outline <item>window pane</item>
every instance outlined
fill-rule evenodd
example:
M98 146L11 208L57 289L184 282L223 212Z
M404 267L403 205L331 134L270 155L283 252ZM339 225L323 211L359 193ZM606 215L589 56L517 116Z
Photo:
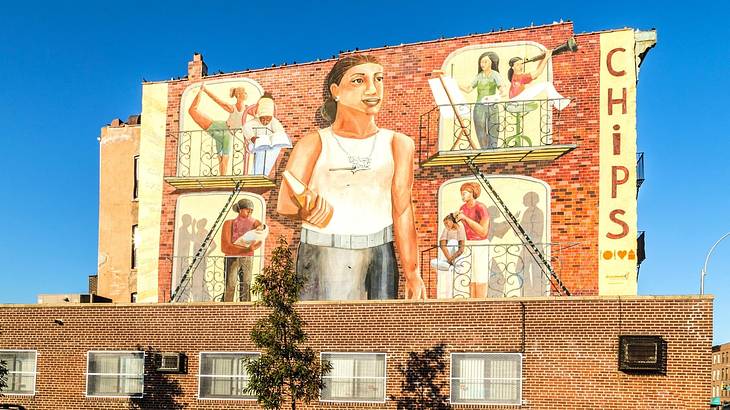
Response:
M143 376L130 376L108 375L88 375L88 395L109 396L123 396L138 395L143 393Z
M5 362L8 373L6 379L7 386L3 389L3 393L16 394L35 394L35 382L36 360L37 353L33 351L0 351L0 360Z
M257 354L237 353L202 353L201 358L199 380L199 398L223 398L246 399L255 399L255 397L246 391L248 384L248 376L245 366L247 360L258 356Z
M470 354L453 354L452 359L452 371L451 394L453 403L521 404L521 357L517 354Z
M322 361L329 361L332 366L332 371L324 377L325 386L322 392L322 400L349 401L383 401L385 397L386 370L385 361L385 354L326 353L322 355Z

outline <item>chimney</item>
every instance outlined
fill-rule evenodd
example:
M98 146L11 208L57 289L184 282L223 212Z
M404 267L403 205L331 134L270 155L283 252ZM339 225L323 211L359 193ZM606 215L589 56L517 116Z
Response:
M132 126L141 124L141 115L137 114L138 115L130 115L127 120L127 124Z
M110 124L110 127L115 128L121 127L125 124L124 123L121 119L117 118L116 118L112 120Z
M199 53L194 53L192 61L188 62L188 80L197 80L207 76L207 66L203 60L203 56Z

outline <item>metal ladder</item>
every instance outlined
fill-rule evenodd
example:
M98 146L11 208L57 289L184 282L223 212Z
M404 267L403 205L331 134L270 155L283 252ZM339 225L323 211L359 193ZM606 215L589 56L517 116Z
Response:
M179 302L188 286L190 285L192 273L196 270L207 251L222 222L230 209L231 205L242 189L242 181L237 181L233 190L229 196L227 202L221 210L216 220L193 257L190 264L181 278L180 282L172 294L171 298L171 302Z
M489 196L498 208L512 229L538 265L543 273L550 283L553 288L560 294L566 296L570 296L570 292L562 282L543 253L532 240L513 214L506 205L483 173L479 169L475 162L481 153L464 159L466 164L473 174L477 177Z

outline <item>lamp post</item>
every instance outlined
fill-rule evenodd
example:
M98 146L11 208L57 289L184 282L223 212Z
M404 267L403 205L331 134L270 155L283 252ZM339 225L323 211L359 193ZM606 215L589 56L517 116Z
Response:
M719 239L715 243L710 249L707 254L701 273L700 295L704 295L704 279L707 273L707 265L712 252L719 243L724 239L729 236L730 236L730 232L728 232Z

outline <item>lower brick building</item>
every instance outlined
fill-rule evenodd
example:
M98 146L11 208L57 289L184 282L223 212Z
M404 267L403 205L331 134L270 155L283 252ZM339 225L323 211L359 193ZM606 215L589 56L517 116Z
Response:
M445 366L433 380L420 380L441 387L439 394L455 408L591 409L707 409L709 393L712 329L712 296L668 297L591 297L466 300L327 302L303 302L297 307L307 323L308 345L335 363L333 385L327 393L332 401L318 401L302 408L397 408L404 400L403 383L408 381L402 371L412 353L431 352L431 360L409 365ZM192 408L203 409L259 408L255 401L241 399L232 367L220 363L228 355L257 353L248 335L254 323L264 312L248 303L195 303L187 304L109 304L0 306L0 348L21 350L30 358L23 374L29 394L0 396L0 403L20 405L27 409L125 409L129 408L160 409ZM653 372L619 371L620 336L658 336L665 352L661 370ZM178 374L160 371L157 358L161 352L182 353L184 365ZM116 387L143 383L143 397L103 397L111 379ZM107 364L105 369L94 368L95 360ZM121 361L113 366L108 363L110 355ZM97 380L97 373L106 373L106 381ZM352 364L359 364L360 374Z

